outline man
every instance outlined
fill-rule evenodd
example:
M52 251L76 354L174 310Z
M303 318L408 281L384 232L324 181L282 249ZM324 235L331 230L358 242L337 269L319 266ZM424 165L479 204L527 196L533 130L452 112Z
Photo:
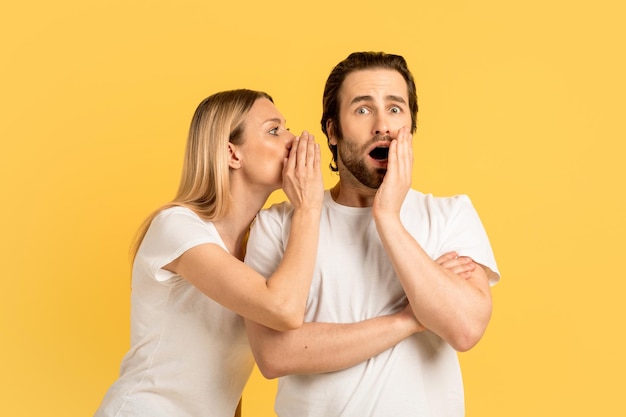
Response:
M251 322L247 323L250 342L260 369L267 377L281 377L275 408L279 416L462 416L464 412L463 386L456 351L467 351L480 340L490 319L491 305L490 285L500 279L486 233L468 197L437 198L410 189L412 170L412 134L416 129L417 100L413 78L402 56L367 52L352 54L333 69L327 81L323 103L322 130L326 134L340 180L326 195L320 228L320 241L315 272L306 308L305 324L298 330L280 333ZM276 268L284 251L290 227L290 207L285 203L260 213L250 236L246 261L267 277Z

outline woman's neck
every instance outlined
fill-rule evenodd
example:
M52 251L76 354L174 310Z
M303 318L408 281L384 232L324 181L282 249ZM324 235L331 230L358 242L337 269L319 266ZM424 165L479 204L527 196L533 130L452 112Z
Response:
M255 193L248 190L238 190L238 187L232 187L231 192L232 204L228 213L220 219L214 222L216 228L229 251L234 256L242 261L245 254L245 246L250 225L269 197L269 193Z

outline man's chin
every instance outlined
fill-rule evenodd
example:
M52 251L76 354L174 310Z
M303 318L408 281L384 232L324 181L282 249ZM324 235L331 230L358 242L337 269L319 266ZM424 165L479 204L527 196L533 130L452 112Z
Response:
M361 180L361 183L367 187L373 189L378 189L381 185L384 179L387 169L379 168L374 171L374 172L369 178Z

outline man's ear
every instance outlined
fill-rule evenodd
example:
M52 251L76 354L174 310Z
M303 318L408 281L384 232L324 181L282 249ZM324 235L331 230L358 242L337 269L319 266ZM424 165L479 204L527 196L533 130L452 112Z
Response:
M228 144L228 161L229 167L233 169L237 169L241 168L241 157L239 148L235 145L230 142Z
M329 144L332 145L337 145L337 141L335 133L335 129L334 124L332 119L328 119L326 122L326 129L328 136Z

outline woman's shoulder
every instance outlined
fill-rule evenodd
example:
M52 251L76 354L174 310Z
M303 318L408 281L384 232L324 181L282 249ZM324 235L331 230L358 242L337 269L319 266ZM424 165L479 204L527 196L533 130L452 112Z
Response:
M148 231L153 233L157 231L159 236L172 234L179 235L184 235L188 234L195 235L199 234L204 235L208 234L211 235L215 234L216 232L213 222L205 220L192 210L182 206L175 206L162 209L156 214L152 220L150 225Z
M155 217L175 217L179 216L186 217L196 218L200 219L200 217L192 210L186 207L182 206L171 206L173 207L168 207L161 210L157 213Z
M204 219L198 214L191 209L183 206L171 206L173 207L168 207L161 210L154 216L152 223L176 223L181 222L188 224L208 225L213 222Z

